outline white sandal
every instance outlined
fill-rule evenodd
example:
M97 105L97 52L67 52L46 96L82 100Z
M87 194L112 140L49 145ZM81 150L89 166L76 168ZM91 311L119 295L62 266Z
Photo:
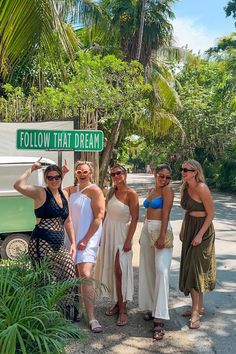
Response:
M98 321L99 320L93 319L89 321L90 329L93 333L99 333L103 331L102 328L102 327Z

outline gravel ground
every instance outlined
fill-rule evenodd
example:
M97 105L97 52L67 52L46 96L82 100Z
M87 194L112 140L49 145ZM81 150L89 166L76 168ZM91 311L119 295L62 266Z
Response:
M85 338L80 341L71 342L66 348L66 354L119 354L182 353L231 354L235 353L236 336L235 321L236 285L235 281L236 269L235 235L236 223L235 219L236 197L220 193L213 193L216 210L215 224L217 240L216 244L217 260L217 288L211 293L206 295L205 300L206 315L202 319L202 324L200 330L190 330L187 325L187 320L179 316L190 302L189 298L184 297L178 290L178 279L181 244L178 238L182 217L182 211L179 205L178 183L173 185L175 192L175 199L171 217L175 237L173 258L171 267L170 282L170 321L166 321L165 325L166 333L162 341L152 341L152 323L144 321L138 307L138 288L139 240L145 208L140 208L140 218L133 242L133 261L135 286L134 301L128 304L128 316L129 322L127 326L121 327L116 326L116 317L105 317L105 310L113 304L106 299L98 299L96 305L96 312L97 318L103 327L103 332L99 334L93 334L88 328L86 324L82 321L76 325L84 330ZM143 174L128 175L128 183L139 193L141 205L149 187L153 182L152 176Z
M152 322L147 322L143 320L142 315L139 310L137 301L138 297L138 253L134 252L135 254L133 263L134 267L135 288L134 301L128 304L128 315L129 322L127 326L120 327L116 326L116 316L109 317L104 315L106 309L113 305L106 299L98 299L96 306L96 314L99 321L103 326L103 332L98 334L91 333L84 322L78 324L79 327L84 329L86 337L80 342L76 341L67 347L67 354L96 354L109 353L130 354L153 353L191 353L188 350L190 343L187 335L188 327L183 325L180 317L179 321L174 310L178 296L175 289L171 288L170 293L170 311L171 321L166 321L166 333L162 341L152 341ZM134 243L137 244L139 232L136 233ZM138 231L141 229L141 222L138 226Z

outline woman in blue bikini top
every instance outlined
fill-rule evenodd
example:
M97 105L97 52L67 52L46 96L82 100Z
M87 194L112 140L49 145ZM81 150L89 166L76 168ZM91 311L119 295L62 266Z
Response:
M163 197L161 196L162 197L158 197L151 200L146 199L144 200L143 205L145 208L149 208L149 207L153 209L162 209L163 207Z
M155 187L150 190L148 195L146 199L144 200L143 205L147 210L146 213L146 221L161 221L161 233L160 231L161 237L157 242L156 247L161 249L164 248L164 240L169 220L169 215L173 202L173 193L172 189L168 185L170 181L171 177L171 172L170 168L168 164L160 164L157 168L155 174Z

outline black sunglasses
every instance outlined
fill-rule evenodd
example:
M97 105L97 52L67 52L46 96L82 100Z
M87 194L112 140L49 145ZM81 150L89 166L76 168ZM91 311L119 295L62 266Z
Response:
M159 174L158 173L158 177L162 179L165 179L170 180L171 178L171 176L167 176Z
M110 174L112 178L113 177L118 176L124 172L121 171L116 171L118 172L113 172Z
M185 173L190 172L194 172L195 170L194 169L180 168L180 172L184 172Z
M57 176L47 176L46 178L50 181L56 180L57 181L61 179L61 176L59 175L55 175Z

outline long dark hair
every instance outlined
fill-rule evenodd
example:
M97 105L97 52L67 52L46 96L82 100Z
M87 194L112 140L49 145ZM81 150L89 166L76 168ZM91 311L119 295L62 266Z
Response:
M53 171L58 172L58 173L62 179L62 171L59 166L55 165L51 165L47 166L47 167L44 172L44 178L46 179L47 176L49 172Z
M47 177L48 173L54 171L58 173L58 174L61 178L61 182L62 182L63 174L62 176L62 171L60 167L54 164L55 165L51 165L47 166L47 167L44 172L44 178L46 185L47 183ZM61 186L61 184L59 188L60 190Z
M172 171L169 164L167 163L160 163L162 164L158 164L155 170L156 174L160 172L161 170L166 169L170 172L171 175Z
M112 197L117 189L117 186L115 185L110 188L108 193L106 197L106 206L108 202ZM127 171L125 167L119 164L114 165L111 169L111 171L115 169L116 168L120 168L126 175L127 173Z

